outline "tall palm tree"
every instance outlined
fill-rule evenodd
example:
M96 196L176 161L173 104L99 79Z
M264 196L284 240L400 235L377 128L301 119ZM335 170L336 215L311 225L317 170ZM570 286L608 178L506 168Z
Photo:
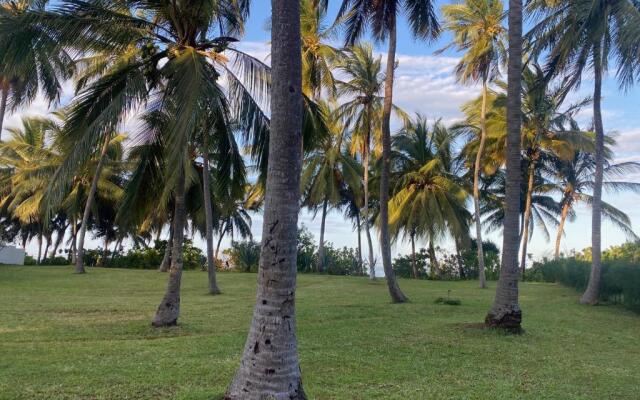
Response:
M393 140L393 166L392 175L396 184L392 189L393 194L389 207L390 212L389 219L391 235L396 239L400 233L411 240L414 278L418 275L415 260L415 239L420 238L428 238L432 272L435 272L437 261L435 255L434 243L438 238L449 234L456 239L468 230L468 220L470 216L466 208L468 193L463 187L459 178L451 169L453 155L452 151L454 136L437 120L430 129L426 119L418 114L415 121L410 121Z
M435 39L440 31L434 8L434 1L430 0L343 0L338 15L338 20L344 20L346 27L346 44L353 44L363 35L366 29L370 26L373 36L380 42L388 40L388 46L385 81L385 90L381 125L382 147L382 169L380 185L380 235L382 259L388 286L392 301L401 303L407 300L406 296L402 293L396 279L391 263L391 248L388 219L389 183L391 142L390 121L393 104L394 71L396 66L397 26L397 18L402 14L406 15L410 26L412 35L416 38L427 40Z
M507 122L506 169L505 215L503 234L502 259L499 279L493 304L485 319L485 323L489 326L516 332L521 330L522 313L518 303L518 261L521 165L521 88L522 66L522 29L523 11L522 0L509 0L508 23L508 57Z
M324 243L325 225L328 207L338 207L341 200L341 193L346 188L357 188L360 181L360 166L355 159L343 151L344 127L337 111L331 109L325 103L324 107L328 120L327 125L331 134L323 141L322 146L305 157L301 180L301 184L303 196L303 205L315 211L321 208L321 218L320 235L318 251L317 272L324 272L325 264Z
M370 229L369 201L369 165L371 157L371 145L374 140L376 144L380 143L380 119L384 98L380 95L384 76L381 72L381 59L373 57L373 48L371 44L365 43L358 43L346 49L337 66L346 79L337 83L338 95L351 98L340 106L339 113L345 121L345 125L349 126L352 132L351 145L352 154L359 153L363 164L363 184L364 200L362 211L365 233L368 244L368 259L370 279L375 279L375 267L373 246Z
M575 208L578 203L593 204L593 198L591 194L594 187L595 156L593 151L577 150L570 159L552 158L543 163L543 171L557 182L556 187L560 194L561 214L556 236L554 250L554 258L560 257L561 242L566 222L575 218ZM614 192L629 191L640 192L640 184L621 180L630 173L636 173L640 171L640 163L630 162L612 163L612 153L609 147L615 145L614 139L606 136L605 155L605 164L603 174L603 189ZM635 234L632 229L630 218L622 211L607 202L602 201L602 216L611 222L629 237L636 238Z
M595 304L598 300L601 272L601 241L602 189L604 169L604 128L601 109L602 97L602 81L610 65L616 65L618 80L622 88L629 88L640 76L640 63L637 44L640 37L637 28L640 24L640 4L634 0L572 0L568 1L548 0L535 0L530 3L531 10L539 13L543 16L528 35L535 40L534 54L545 52L548 63L547 67L550 75L565 75L568 90L579 85L585 68L591 68L594 74L593 109L594 124L596 136L595 151L596 162L592 208L592 268L588 285L580 300L584 304Z
M475 159L473 179L473 193L477 248L479 267L479 284L481 288L486 288L486 282L483 249L482 244L482 229L480 221L480 202L479 185L482 156L484 152L487 130L486 119L488 98L488 85L499 76L499 65L505 58L505 41L506 31L503 25L505 16L502 0L465 0L464 3L443 6L442 10L446 21L445 28L454 34L454 42L449 46L465 52L456 68L456 75L461 83L482 82L482 107L480 115L480 140Z
M257 297L250 328L240 366L226 394L227 399L256 400L270 398L299 400L307 399L303 389L297 349L295 299L296 283L297 223L299 210L300 176L302 157L302 123L303 115L300 19L300 2L287 0L272 0L272 52L271 125L262 240L259 271Z

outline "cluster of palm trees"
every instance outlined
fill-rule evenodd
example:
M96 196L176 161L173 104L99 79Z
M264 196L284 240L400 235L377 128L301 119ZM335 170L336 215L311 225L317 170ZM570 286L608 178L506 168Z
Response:
M414 254L417 239L427 242L433 265L437 265L433 244L445 237L453 238L458 251L469 245L474 224L481 288L486 288L482 247L483 229L503 229L502 262L494 303L486 318L487 325L519 332L522 316L518 303L518 280L524 273L528 243L536 227L547 236L556 227L555 255L559 257L562 234L578 203L588 203L593 209L593 269L583 303L595 303L600 273L600 219L604 215L634 237L627 215L601 200L602 188L639 191L639 185L619 180L621 175L640 169L637 163L615 163L611 148L615 142L604 134L601 109L602 78L609 67L615 66L621 87L629 88L640 74L640 6L631 0L531 0L524 10L522 0L510 0L507 13L501 0L466 0L442 7L443 25L438 19L434 0L343 0L334 23L327 23L328 0L272 0L270 66L237 48L251 7L248 0L124 0L114 1L68 0L49 5L42 1L18 0L3 3L0 12L0 112L29 104L39 91L57 106L65 80L75 78L76 95L51 119L27 118L0 145L2 225L26 242L35 238L54 255L67 234L77 273L83 273L84 236L90 231L117 246L126 238L144 242L167 231L169 242L161 270L169 271L168 286L151 324L159 327L175 325L179 318L184 231L199 231L206 238L209 293L219 294L214 263L223 234L250 235L249 210L264 209L257 301L240 368L230 387L226 398L305 398L297 354L295 321L296 237L300 206L321 214L321 233L316 269L325 271L325 220L332 208L354 219L358 237L364 229L368 251L366 264L359 245L361 271L368 263L370 278L375 278L374 240L377 235L386 279L392 302L407 302L391 266L391 243L396 240L410 240ZM451 126L408 114L393 104L398 21L405 16L413 38L432 42L444 29L454 34L450 47L462 54L455 71L461 84L481 84L480 97L463 106L465 119ZM594 73L593 97L567 105L566 96L579 85L587 68ZM362 38L368 34L388 47L386 64ZM594 126L580 127L575 114L591 104ZM125 146L122 129L133 116L138 121ZM535 18L532 30L523 36L523 12ZM391 136L392 113L402 128ZM343 33L344 47L335 46Z

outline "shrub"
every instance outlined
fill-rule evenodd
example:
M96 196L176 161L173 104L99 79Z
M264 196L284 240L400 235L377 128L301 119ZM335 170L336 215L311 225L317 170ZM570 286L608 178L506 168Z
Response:
M407 255L401 255L395 258L392 264L394 271L398 277L407 278L414 278L412 262L412 254ZM426 249L423 248L416 252L416 265L418 272L418 279L427 279L428 277L427 269L428 261L428 255Z
M256 242L252 240L246 241L233 241L230 248L225 250L224 253L229 256L229 261L233 268L241 272L257 272L259 263L260 251L260 245Z

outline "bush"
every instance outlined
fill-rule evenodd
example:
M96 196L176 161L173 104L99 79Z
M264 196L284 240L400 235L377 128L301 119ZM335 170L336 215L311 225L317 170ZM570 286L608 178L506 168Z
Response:
M640 313L640 267L636 262L624 258L603 260L601 283L599 294L602 302L623 304L626 308ZM562 259L554 260L537 263L527 272L527 279L546 282L556 282L575 289L579 292L583 292L587 287L592 264L584 259L572 258L564 258Z
M392 264L394 271L398 277L407 278L414 278L412 260L412 254L402 255L395 258ZM428 263L428 255L426 249L423 248L416 252L416 267L418 271L418 279L428 279L427 267Z
M332 243L327 243L325 246L325 272L331 275L360 275L361 273L359 266L359 261L356 249L345 247L338 249L333 247Z
M229 263L231 264L232 268L241 272L257 272L259 263L260 251L260 245L256 242L252 240L247 241L233 241L230 248L225 250L224 252L229 258Z

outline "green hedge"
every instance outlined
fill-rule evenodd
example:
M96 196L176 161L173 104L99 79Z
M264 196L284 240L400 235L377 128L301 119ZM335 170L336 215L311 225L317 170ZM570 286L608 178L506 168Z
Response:
M623 304L626 308L640 313L640 265L630 260L624 259L604 260L603 265L600 292L600 301ZM580 292L585 290L588 283L591 266L590 262L573 258L565 258L536 264L528 271L527 280L550 282L556 282L574 288Z

